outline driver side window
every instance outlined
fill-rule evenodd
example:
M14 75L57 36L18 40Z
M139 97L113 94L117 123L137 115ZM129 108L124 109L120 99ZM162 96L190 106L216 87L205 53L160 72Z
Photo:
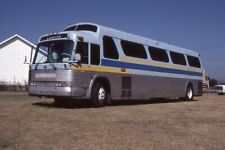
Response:
M88 64L88 43L84 42L77 42L76 54L77 53L79 53L81 56L81 63L84 64Z

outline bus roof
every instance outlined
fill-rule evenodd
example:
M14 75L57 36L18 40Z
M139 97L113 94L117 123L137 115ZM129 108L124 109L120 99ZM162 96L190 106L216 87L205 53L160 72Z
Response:
M121 39L138 43L145 45L150 46L156 47L171 51L178 52L195 56L199 57L199 53L198 53L195 51L184 48L183 48L166 43L158 41L148 38L140 36L125 32L115 29L92 23L79 23L68 26L65 30L66 31L72 31L67 29L72 28L76 28L79 26L85 25L90 27L90 30L86 30L87 31L93 35L94 32L99 38L100 38L105 35L120 39ZM94 27L97 27L95 31L94 28ZM81 30L84 31L86 31L85 30Z

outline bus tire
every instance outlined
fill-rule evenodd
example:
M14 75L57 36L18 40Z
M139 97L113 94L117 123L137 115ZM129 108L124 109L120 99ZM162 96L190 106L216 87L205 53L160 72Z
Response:
M193 88L190 84L189 86L187 86L186 90L186 94L185 99L188 100L192 100L194 97L194 93Z
M100 82L97 82L94 87L92 93L92 105L95 107L103 107L109 100L110 96L109 91L105 85Z

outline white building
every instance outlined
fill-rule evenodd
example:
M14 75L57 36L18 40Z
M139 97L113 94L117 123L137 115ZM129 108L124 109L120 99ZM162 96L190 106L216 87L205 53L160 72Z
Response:
M3 82L9 84L20 84L24 85L28 82L29 64L25 64L25 63L29 63L33 58L29 57L32 55L33 57L36 49L36 46L32 43L17 34L13 36L0 43L0 82Z

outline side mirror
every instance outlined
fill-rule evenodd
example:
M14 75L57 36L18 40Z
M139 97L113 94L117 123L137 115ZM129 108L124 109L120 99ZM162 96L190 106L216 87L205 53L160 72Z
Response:
M76 53L74 57L74 58L76 62L80 62L81 61L81 57L80 53Z
M73 63L79 64L77 63L81 62L81 55L78 53L77 52L74 56L74 59L73 60L68 62L70 64L75 64Z

